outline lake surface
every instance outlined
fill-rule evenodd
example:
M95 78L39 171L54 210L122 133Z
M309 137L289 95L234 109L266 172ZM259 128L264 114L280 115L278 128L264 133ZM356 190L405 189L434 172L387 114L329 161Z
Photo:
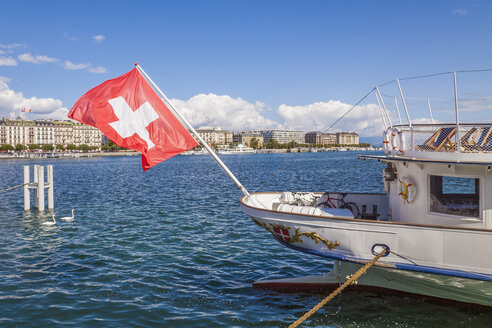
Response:
M70 327L287 327L327 295L300 293L283 293L253 289L251 284L258 279L291 277L320 274L330 270L333 264L327 260L288 249L276 242L270 234L253 223L239 208L241 193L210 156L177 156L143 173L139 157L95 158L43 160L0 160L0 189L22 184L22 165L54 165L55 209L57 217L70 216L71 208L75 209L75 221L69 222L59 221L54 227L40 224L51 219L50 214L23 213L22 189L0 193L0 327L38 327L52 325ZM357 161L358 152L327 152L323 153L236 155L222 156L223 160L251 193L261 185L260 191L318 191L383 192L381 173L385 166L374 161ZM349 292L336 298L305 322L302 327L488 327L492 324L492 311L460 305L449 305L421 298Z

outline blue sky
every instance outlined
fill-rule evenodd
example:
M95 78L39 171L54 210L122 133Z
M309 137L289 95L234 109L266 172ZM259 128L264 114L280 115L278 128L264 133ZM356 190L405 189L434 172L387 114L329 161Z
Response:
M311 130L329 126L335 117L355 103L375 85L400 77L454 70L492 68L492 2L485 1L173 1L26 1L2 1L0 13L0 82L0 116L18 115L24 106L34 107L30 118L48 117L61 118L80 96L99 83L127 72L137 61L195 125L216 125L235 130L254 128L281 127ZM355 117L364 124L340 126L344 129L362 130L365 135L374 134L378 125L369 123L380 115L369 106L364 115Z

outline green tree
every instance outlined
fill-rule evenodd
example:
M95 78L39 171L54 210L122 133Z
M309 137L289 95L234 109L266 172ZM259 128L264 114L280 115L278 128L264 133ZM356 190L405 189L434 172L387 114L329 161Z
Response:
M250 140L250 147L256 149L258 148L258 139L254 137Z
M279 149L283 147L274 139L271 139L270 141L264 144L264 148L271 149Z
M44 151L53 151L54 149L53 145L49 144L46 144L42 145L41 149Z
M57 150L59 150L63 151L65 149L63 145L61 144L57 144L56 147Z
M10 151L15 149L12 145L8 144L5 144L1 146L0 149L1 150L3 150Z
M17 151L21 151L26 149L26 147L24 145L20 144L16 144L15 149Z
M77 149L77 146L73 144L68 144L66 148L68 150L72 151Z
M29 144L28 147L31 151L32 150L40 149L40 145L38 144Z
M87 152L91 150L90 146L89 146L86 144L81 144L78 148L80 151Z

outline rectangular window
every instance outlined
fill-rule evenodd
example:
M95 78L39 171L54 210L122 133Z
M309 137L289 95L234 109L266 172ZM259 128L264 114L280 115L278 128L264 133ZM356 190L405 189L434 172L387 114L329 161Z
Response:
M480 216L480 207L479 178L452 177L448 176L438 176L430 175L430 211L433 212L451 215L479 218Z

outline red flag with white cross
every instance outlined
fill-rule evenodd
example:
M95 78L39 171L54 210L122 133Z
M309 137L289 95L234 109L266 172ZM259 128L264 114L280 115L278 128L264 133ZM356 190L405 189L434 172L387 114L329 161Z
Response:
M78 100L68 114L69 118L97 128L118 146L135 150L142 154L142 166L144 171L169 158L198 145L196 141L173 114L138 70L134 68L126 74L103 83L90 90Z
M281 240L286 242L290 242L290 234L288 230L288 229L276 227L274 227L273 230L274 236L275 236Z

